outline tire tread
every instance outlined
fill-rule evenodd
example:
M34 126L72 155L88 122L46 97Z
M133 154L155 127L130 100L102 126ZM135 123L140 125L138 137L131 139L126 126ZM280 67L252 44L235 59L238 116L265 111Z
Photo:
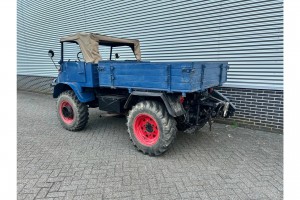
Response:
M140 151L151 156L157 156L165 152L171 145L174 141L177 132L176 123L175 119L169 115L165 108L160 102L152 101L146 100L148 101L144 101L140 102L134 106L133 107L131 111L130 109L127 119L127 123L128 131L130 139L135 147ZM138 111L145 110L143 109L147 109L150 110L155 113L156 113L156 115L162 123L162 128L164 137L160 141L161 143L158 148L150 150L141 149L137 145L132 138L133 131L132 126L133 120L133 114Z
M62 122L61 122L65 129L72 131L79 131L84 129L87 123L89 118L89 114L87 105L83 103L80 102L73 91L72 90L68 90L63 92L59 95L58 100L63 96L67 96L71 98L75 104L76 105L78 114L77 112L78 118L75 120L77 120L74 125L74 126L71 127L67 126ZM57 112L58 116L59 116L59 112L58 114ZM58 112L58 108L57 111Z

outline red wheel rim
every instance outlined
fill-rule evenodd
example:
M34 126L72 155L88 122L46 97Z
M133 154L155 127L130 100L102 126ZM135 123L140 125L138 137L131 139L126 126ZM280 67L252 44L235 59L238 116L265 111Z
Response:
M133 129L134 127L134 133L138 141L142 144L146 146L153 146L159 140L159 136L160 134L158 125L156 121L151 115L143 113L141 113L135 117L134 122Z
M74 120L74 112L71 104L67 101L62 101L59 106L59 112L60 116L64 123L69 124L71 124Z

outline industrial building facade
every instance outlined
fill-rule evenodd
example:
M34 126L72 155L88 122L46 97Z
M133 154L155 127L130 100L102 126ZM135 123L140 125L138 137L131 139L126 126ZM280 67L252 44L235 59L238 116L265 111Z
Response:
M47 53L50 48L55 51L54 61L58 63L60 52L59 38L63 36L78 32L94 32L119 37L140 39L141 44L142 60L151 61L228 61L230 66L227 83L222 87L218 88L236 105L237 109L235 116L226 122L232 124L279 132L283 132L283 0L231 0L193 1L153 1L131 0L103 0L99 1L85 0L52 1L46 0L17 0L17 71L18 89L40 92L51 93L50 83L57 72ZM126 57L126 52L119 51L120 55Z

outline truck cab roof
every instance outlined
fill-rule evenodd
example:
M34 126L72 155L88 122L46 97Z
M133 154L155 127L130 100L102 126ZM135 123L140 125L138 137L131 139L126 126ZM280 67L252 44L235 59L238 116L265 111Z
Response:
M103 45L112 47L121 46L129 46L132 50L137 60L140 61L141 59L140 43L139 40L135 39L130 39L120 38L94 33L78 32L78 33L66 36L61 38L60 41L61 43L66 42L73 42L78 44L79 45L85 60L85 62L89 62L96 63L102 60L101 55L99 52L99 45Z

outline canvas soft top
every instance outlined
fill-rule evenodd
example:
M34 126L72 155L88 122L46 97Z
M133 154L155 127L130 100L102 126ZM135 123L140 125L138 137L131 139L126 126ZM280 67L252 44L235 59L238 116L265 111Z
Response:
M141 56L140 45L139 40L133 39L118 38L99 34L95 33L90 33L80 32L75 34L63 37L60 40L60 42L75 42L79 45L83 55L86 63L87 62L97 63L102 59L99 50L99 44L102 45L113 46L111 47L120 46L130 46L137 60L141 60Z

